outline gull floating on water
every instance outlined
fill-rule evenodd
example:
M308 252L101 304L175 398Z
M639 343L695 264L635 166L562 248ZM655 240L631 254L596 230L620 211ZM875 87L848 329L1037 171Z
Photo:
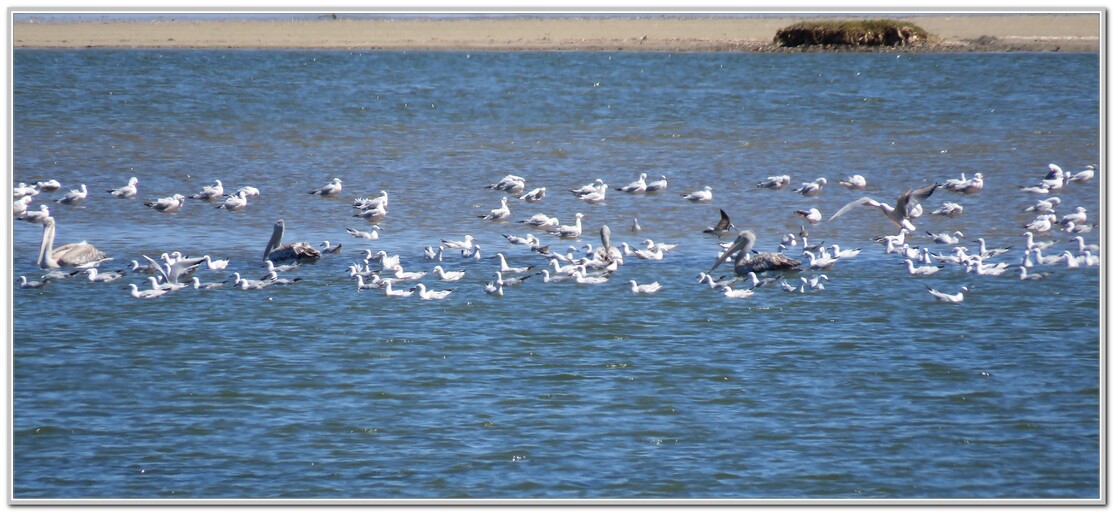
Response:
M520 223L529 225L534 227L545 228L555 228L559 226L559 222L556 217L550 217L542 213L537 213L526 220L518 221Z
M477 240L470 234L465 236L463 241L459 241L441 240L445 247L449 249L459 249L470 254L476 247L475 241Z
M44 223L48 218L51 218L49 207L45 204L41 204L38 211L30 210L24 212L20 217L20 219L31 223L40 224Z
M525 179L521 177L513 175L507 175L501 179L498 183L486 186L485 188L498 190L513 194L520 194L525 188Z
M532 203L540 202L545 197L546 191L546 187L540 187L532 190L518 197L518 199L523 200L527 202Z
M668 185L666 176L661 175L661 179L647 183L645 191L648 193L657 193L666 190Z
M683 198L691 202L698 203L703 203L710 202L713 198L712 187L706 186L701 190L696 191L683 195Z
M1045 233L1051 231L1051 230L1055 223L1056 218L1054 214L1042 214L1029 223L1023 226L1030 232L1039 233Z
M1075 208L1075 213L1067 214L1058 220L1059 224L1064 226L1070 223L1073 223L1077 225L1083 224L1087 221L1086 209L1080 206Z
M46 192L52 192L57 190L61 188L61 184L55 179L51 179L46 181L40 181L35 184L39 190ZM1091 171L1093 168L1091 165L1090 167ZM1091 175L1092 177L1092 170Z
M782 189L788 186L791 181L791 177L788 175L779 175L777 176L769 176L766 180L762 181L757 184L757 188Z
M727 285L722 288L723 295L728 298L747 298L752 296L755 292L751 289L740 289L734 290L731 286Z
M384 209L388 206L389 198L387 191L381 189L380 196L373 198L357 198L353 203L353 207L363 210L371 209L380 207Z
M866 188L867 183L866 179L862 175L856 174L838 181L839 185L851 190L858 190Z
M240 191L233 195L227 197L223 203L215 208L224 209L228 211L240 211L246 208L247 204L248 204L246 196L244 192Z
M223 287L225 283L221 282L213 283L201 283L198 277L192 277L190 283L194 289L213 289Z
M575 224L571 225L565 225L559 226L557 230L553 233L563 238L570 239L578 238L582 233L582 225L581 220L585 215L579 212L575 214Z
M379 239L379 234L380 228L377 226L372 226L371 231L365 231L352 228L346 228L346 232L352 236L356 238L375 240Z
M579 199L590 204L597 204L605 201L607 187L606 183L602 184L593 192L579 196Z
M910 259L905 259L904 262L906 264L909 274L914 275L922 275L924 276L931 275L942 269L942 266L927 266L915 267L913 261Z
M1092 180L1095 175L1095 169L1093 165L1088 165L1085 169L1074 174L1070 176L1069 181L1074 182L1078 182L1082 184L1087 183Z
M961 231L955 231L952 235L945 233L934 234L930 231L926 231L927 236L931 237L935 243L940 244L954 245L960 242L960 238L965 237Z
M826 178L821 177L813 182L805 183L801 188L793 190L794 192L798 192L806 197L815 197L820 193L823 187L827 182Z
M616 188L616 190L634 194L643 193L646 191L647 187L645 180L647 173L641 173L637 180L625 186Z
M179 211L184 204L185 197L180 194L175 194L172 196L158 199L143 203L147 206L157 211L165 213L173 213Z
M20 182L17 186L13 188L13 199L20 199L27 196L34 196L39 194L39 190L36 186L32 185L29 186L24 183Z
M457 281L463 278L466 271L446 271L439 265L434 267L433 272L440 280L445 281Z
M93 282L112 282L124 277L124 274L119 272L113 272L99 273L97 268L90 268L84 271L86 272L88 281Z
M659 282L654 282L642 285L638 285L635 280L630 280L631 290L633 294L650 294L655 293L661 289L661 286Z
M224 188L221 180L217 179L212 186L204 186L199 194L194 194L188 197L195 199L198 199L208 201L223 196L224 192Z
M87 187L83 182L78 189L71 190L71 191L61 198L57 199L55 202L67 205L76 205L82 202L87 196Z
M390 280L386 280L384 288L385 294L390 297L408 297L415 292L408 290L394 290L392 286L392 282Z
M1053 196L1042 200L1037 201L1035 204L1024 209L1025 212L1046 213L1054 213L1054 208L1061 203L1060 197Z
M579 188L570 190L572 193L578 197L598 192L604 184L603 180L597 179L592 183Z
M27 211L29 204L33 201L33 196L25 196L14 201L13 202L13 217L17 219L21 219ZM41 205L45 207L47 205Z
M243 186L238 189L237 193L241 192L247 197L254 197L260 195L260 192L258 188L251 186Z
M501 197L501 206L491 210L489 214L477 217L486 220L498 221L507 219L510 215L510 210L508 206L507 197Z
M169 292L169 290L159 289L151 289L140 291L135 283L127 285L130 289L130 293L132 297L146 299L159 297Z
M24 276L20 276L20 289L30 289L41 288L47 285L50 281L45 279L41 281L30 281Z
M339 244L334 247L331 244L329 240L324 240L320 246L322 247L321 252L324 254L330 254L341 253L343 246L343 244Z
M932 215L939 215L953 218L959 215L963 212L963 208L960 204L952 202L943 202L941 207L931 212Z
M135 177L131 177L126 185L116 189L106 191L115 197L123 199L132 198L137 195L137 187L138 179Z
M796 215L801 217L808 222L812 224L819 223L822 219L822 214L818 209L814 207L807 210L797 210L794 212Z
M382 205L361 211L351 216L362 218L370 222L377 222L384 219L388 213Z
M328 183L320 188L309 191L308 194L321 196L324 197L335 196L341 193L343 188L341 178L334 178Z
M423 283L419 283L414 287L418 292L419 298L422 300L441 300L447 298L448 295L452 293L453 289L435 290L427 290Z
M973 179L966 179L964 172L959 179L949 179L944 181L941 187L949 191L970 195L979 192L984 187L983 175L979 172L974 174Z
M1042 280L1048 278L1051 274L1048 272L1037 272L1029 273L1024 266L1018 267L1019 279L1022 280Z
M956 294L947 294L934 289L929 286L925 285L929 293L940 302L957 303L964 301L964 293L970 290L966 287L962 287L960 291Z

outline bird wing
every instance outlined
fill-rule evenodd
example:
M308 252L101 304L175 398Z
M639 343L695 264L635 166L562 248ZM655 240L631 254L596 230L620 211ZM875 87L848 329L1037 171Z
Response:
M907 190L898 197L894 210L894 214L900 219L904 219L908 217L908 212L917 204L931 195L940 185L936 183L934 184L914 189Z
M721 217L720 221L717 223L713 229L718 232L722 232L728 230L731 225L731 221L730 218L723 209L720 209L720 213Z
M158 274L162 277L162 282L169 282L169 276L159 263L149 257L145 255L141 256L150 262L150 266L155 269Z
M832 221L853 208L861 205L878 202L869 197L863 197L859 199L847 204L841 208L834 214L828 219L828 222Z

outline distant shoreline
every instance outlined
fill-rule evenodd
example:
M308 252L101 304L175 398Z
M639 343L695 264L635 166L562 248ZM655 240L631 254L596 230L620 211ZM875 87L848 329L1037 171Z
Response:
M363 17L322 19L306 12L287 19L268 18L73 20L19 13L12 37L14 48L280 48L386 50L542 51L547 50L615 51L794 51L773 46L772 39L777 29L802 20L818 18L812 15L742 16L699 14L594 15L590 13L561 15L522 13L518 16L440 17L404 16ZM1101 50L1099 13L1028 14L977 14L919 14L897 18L915 22L934 36L933 42L919 47L876 50L910 52L1029 51L1094 52ZM152 15L173 18L176 13L156 13ZM863 17L854 13L845 17Z

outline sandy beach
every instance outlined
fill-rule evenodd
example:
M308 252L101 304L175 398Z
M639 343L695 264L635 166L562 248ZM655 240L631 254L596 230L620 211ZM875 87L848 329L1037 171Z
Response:
M778 29L809 18L805 16L765 17L744 17L704 15L637 16L527 15L505 18L370 18L346 19L342 13L336 20L324 15L320 19L182 20L164 19L140 21L53 21L48 16L18 15L13 27L14 48L69 48L94 47L143 48L266 48L490 50L749 51L777 51L771 40ZM967 14L921 15L902 18L923 26L934 38L919 51L1043 51L1094 52L1100 49L1100 15L1096 13L1072 14Z

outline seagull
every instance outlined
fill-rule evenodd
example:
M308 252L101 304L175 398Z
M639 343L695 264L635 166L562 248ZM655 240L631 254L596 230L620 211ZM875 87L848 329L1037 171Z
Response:
M214 181L214 186L204 186L199 194L194 194L188 197L195 199L198 199L208 201L223 196L225 190L220 179Z
M439 265L434 267L433 272L436 275L443 281L458 281L464 277L466 271L446 271Z
M525 188L525 179L521 177L513 175L507 175L501 179L498 183L486 186L485 188L498 190L514 194L520 194Z
M684 199L694 203L703 203L710 202L713 198L712 187L706 185L702 190L696 191L683 195Z
M102 282L106 283L115 281L123 277L125 273L119 272L115 272L99 273L97 268L90 268L85 271L88 277L88 281L93 282Z
M371 222L377 222L385 218L388 213L382 205L364 210L351 216L359 217Z
M820 256L818 257L810 251L805 251L804 254L808 259L808 267L813 270L830 270L838 260L838 258L827 256Z
M1045 250L1050 247L1056 242L1052 241L1036 242L1033 241L1034 234L1030 231L1026 231L1024 235L1026 239L1026 249L1030 250L1037 247L1043 250ZM1075 238L1081 238L1080 236Z
M237 192L241 192L247 197L254 197L260 195L260 192L258 188L251 186L243 186L238 189Z
M831 244L832 256L838 259L846 259L851 258L857 256L861 252L861 248L849 249L844 251L840 250L839 244Z
M781 281L780 284L781 289L785 291L790 293L798 291L797 290L797 288L791 285L786 281Z
M570 274L566 274L562 275L552 276L547 269L542 269L539 274L543 275L543 282L547 283L554 282L560 282L568 280L572 278Z
M287 264L281 265L275 265L274 262L268 259L264 261L267 272L289 272L300 268L300 263Z
M61 184L55 179L49 179L51 180L37 182L35 185L41 191L48 192L52 192L57 190L61 188ZM1093 167L1089 165L1089 169L1093 170ZM1092 176L1092 170L1091 172L1091 178ZM38 194L37 190L35 193Z
M221 282L215 283L206 283L202 284L198 277L192 277L190 282L194 289L211 289L223 287L225 283Z
M642 229L636 217L634 217L632 222L631 231L636 233L641 231Z
M1056 218L1054 214L1042 214L1029 223L1024 225L1025 229L1030 232L1039 233L1045 233L1051 230Z
M509 267L506 260L504 255L501 252L496 254L495 258L499 259L500 265L500 271L505 274L510 273L514 274L527 272L533 268L533 266L525 267Z
M457 241L441 240L445 247L449 249L460 249L465 252L470 254L476 246L475 243L476 240L471 234L465 236L463 241Z
M389 198L387 191L381 189L380 196L373 198L357 198L353 203L353 207L363 210L381 207L384 209L388 206Z
M920 188L907 190L898 196L895 207L877 201L868 197L863 197L844 206L831 216L828 222L832 221L856 206L865 205L877 208L891 221L898 226L913 232L915 228L910 221L908 213L913 206L930 196L939 186L937 183Z
M13 199L20 199L27 196L33 196L39 194L39 189L34 185L29 186L22 182L13 189Z
M719 237L728 232L734 229L734 225L732 223L730 218L723 209L720 209L720 219L716 225L703 230L703 233L707 233Z
M708 283L709 288L714 289L725 287L735 283L738 279L737 277L729 278L731 277L726 277L716 282L712 276L704 272L700 272L699 277L699 283Z
M545 187L540 187L532 190L518 197L518 199L523 200L530 203L534 203L539 202L545 197L546 189Z
M1048 278L1051 274L1048 272L1038 272L1028 273L1027 269L1023 266L1018 267L1019 279L1022 280L1040 280Z
M210 255L206 255L202 258L206 264L208 270L224 270L227 266L230 260L226 259L213 260Z
M905 259L904 262L907 265L908 273L912 275L931 275L937 272L944 267L940 266L927 266L915 267L913 261L910 259Z
M386 279L384 289L386 295L390 297L408 297L415 293L411 290L394 290L392 286L392 282Z
M779 275L769 278L759 279L755 272L750 272L746 275L751 281L751 288L757 288L774 283L780 280L783 276Z
M157 211L164 213L173 213L179 211L184 204L185 197L180 194L175 194L172 196L158 199L143 203L147 206Z
M581 266L571 274L572 280L578 284L589 284L593 285L602 284L610 280L604 276L587 276L584 274L583 267Z
M503 286L504 285L500 282L497 281L484 284L484 290L486 294L493 295L502 296L504 295Z
M531 233L522 238L514 235L502 234L503 237L507 239L511 243L517 245L524 245L532 248L540 246L540 240Z
M634 194L643 193L647 190L647 185L645 181L647 174L642 172L637 180L623 187L619 187L615 190Z
M964 301L964 293L970 290L966 287L962 287L960 291L956 294L951 295L940 292L934 289L929 286L925 285L929 293L939 301L941 302L956 303Z
M562 238L571 239L578 238L582 232L582 225L581 220L585 215L579 212L575 214L575 224L571 225L563 225L553 232Z
M18 219L22 218L27 211L29 204L32 202L33 198L32 196L25 196L21 198L13 201L13 217Z
M83 182L78 189L71 190L71 191L61 198L55 200L55 202L67 205L76 205L81 203L87 196L87 187Z
M1083 184L1087 183L1092 180L1095 175L1095 169L1093 165L1088 165L1085 169L1074 174L1069 177L1069 181L1082 183Z
M944 244L953 245L960 242L960 238L964 237L963 233L959 231L955 231L953 235L945 233L934 234L927 230L926 234L933 239L934 242L938 244Z
M813 182L805 183L801 188L793 190L794 192L798 192L807 197L815 197L820 193L823 187L828 181L822 177Z
M426 290L424 283L419 283L411 290L416 289L421 300L441 300L447 298L448 295L452 293L453 289L448 289L436 291L432 290Z
M813 207L808 210L796 210L794 213L798 216L802 217L808 222L812 224L819 223L822 219L822 214L818 209Z
M932 215L939 215L953 218L959 215L963 212L963 208L960 204L951 202L944 202L941 207L931 212Z
M503 196L501 199L501 206L498 208L490 210L490 213L486 215L478 216L480 219L496 221L505 220L510 216L510 210L507 203L507 197Z
M240 191L235 194L226 198L224 202L215 208L224 209L228 211L239 211L245 209L248 203L244 192Z
M321 196L324 197L335 196L341 193L342 189L342 179L334 177L329 183L320 188L309 191L308 194Z
M982 173L974 173L974 178L967 180L963 172L960 179L948 179L940 186L949 191L966 194L973 194L981 190L984 186Z
M1080 206L1075 208L1075 213L1065 215L1058 220L1058 224L1066 226L1065 225L1072 223L1079 225L1085 223L1087 219L1086 209Z
M1025 212L1046 213L1054 213L1054 207L1058 206L1061 202L1059 197L1052 196L1046 199L1037 201L1035 204L1024 209Z
M1078 247L1077 252L1081 254L1087 251L1100 251L1100 246L1095 244L1085 244L1084 239L1081 235L1071 238L1072 241L1078 241ZM1026 233L1030 238L1030 234Z
M516 286L522 284L525 280L529 279L532 275L527 275L519 277L504 278L502 271L496 271L496 281L500 287L505 286Z
M328 254L341 253L343 245L339 243L336 247L331 246L330 241L326 240L319 245L324 248L320 251L324 254Z
M648 284L640 285L639 286L635 280L630 280L629 282L633 294L650 294L655 293L661 289L661 286L659 282L653 282Z
M40 204L40 207L38 211L30 210L24 212L20 218L22 220L35 224L42 224L46 222L46 219L51 218L49 207L44 204Z
M107 191L115 197L123 199L134 198L137 194L137 187L138 179L135 177L131 177L128 182L128 184L119 188Z
M791 178L789 175L779 175L777 176L770 176L765 179L767 180L762 181L757 184L757 188L782 189L790 184Z
M737 289L739 290L732 289L729 285L722 288L724 296L728 298L747 298L752 296L755 292L751 289Z
M372 240L376 240L379 238L379 234L380 228L377 226L372 226L371 231L365 231L352 228L346 228L346 232L355 238L359 238Z
M666 253L670 252L680 244L676 243L669 244L667 243L656 243L651 239L646 239L643 241L643 245L646 245L647 250L656 250L658 247L662 251Z
M20 276L20 289L30 289L41 288L47 285L50 281L45 279L41 281L28 281L26 276Z
M572 193L578 197L594 193L600 189L604 183L601 179L596 179L593 184L589 184L579 188L570 190Z
M858 190L866 188L867 183L866 179L862 175L856 174L838 181L839 185L851 190Z
M605 200L606 196L607 185L604 183L598 187L598 189L594 192L579 196L579 199L590 204L599 204Z
M542 213L538 213L525 220L517 221L520 223L529 225L533 227L546 228L555 228L559 226L559 222L556 217L550 217Z
M130 293L132 297L137 298L149 299L150 298L156 298L166 294L170 290L158 289L152 289L140 291L135 283L127 285L130 287Z
M655 193L660 192L666 190L668 185L666 176L662 175L660 180L658 180L647 183L645 191L648 193Z
M825 288L821 281L829 281L829 279L824 273L810 278L800 277L802 283L799 290L803 291L805 286L811 290L817 291L824 290Z

